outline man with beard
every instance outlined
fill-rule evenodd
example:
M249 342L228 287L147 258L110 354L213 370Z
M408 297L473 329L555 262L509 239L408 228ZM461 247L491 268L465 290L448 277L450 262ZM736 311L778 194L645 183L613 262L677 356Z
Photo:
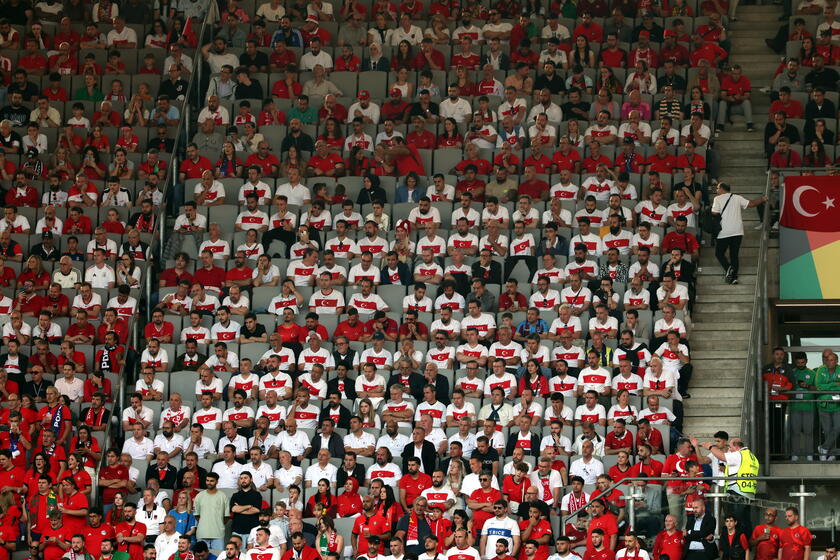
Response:
M410 439L405 435L399 432L398 422L395 420L387 420L385 426L385 434L380 436L376 443L376 448L386 448L390 452L392 456L399 456L402 452L406 445L410 443Z
M296 531L291 533L291 541L292 547L282 556L282 560L318 560L319 556L315 549L307 545L303 532ZM246 556L246 560L263 560L261 556L257 556L250 551ZM256 531L266 539L268 536L268 530L261 528ZM273 556L271 560L277 560L278 554Z
M351 540L352 548L354 552L353 557L357 557L358 551L368 551L368 538L372 535L379 535L386 534L391 532L390 522L385 518L377 513L377 505L376 500L373 495L369 494L362 498L363 510L362 514L356 518L351 534Z
M118 551L116 549L116 542L115 538L109 538L102 541L99 548L100 553L99 560L126 560L128 557L127 553ZM92 548L91 548L91 550L97 550Z
M431 482L431 486L423 490L420 494L421 497L426 498L429 509L438 508L446 511L453 507L455 502L455 496L451 489L445 484L446 480L445 473L442 469L437 469L432 473Z
M265 508L260 511L258 525L251 530L247 540L247 544L256 546L258 539L258 534L261 527L269 530L268 546L279 550L282 555L286 550L286 539L282 529L279 525L271 525L270 522L272 514L272 509Z
M219 549L222 545L222 538L219 536L224 534L224 518L229 510L229 502L227 496L217 488L219 477L214 471L205 475L206 490L199 493L194 500L195 516L198 521L196 537L204 542L213 549Z
M328 389L328 400L327 405L321 411L319 421L322 428L322 441L317 438L312 443L313 448L310 455L317 456L317 452L324 446L329 449L332 456L342 457L344 453L343 444L340 437L335 438L331 437L334 432L332 431L335 426L345 429L349 428L349 422L351 414L348 408L341 404L342 397L340 391L336 389ZM325 425L325 421L329 421L331 425L329 433L324 433ZM351 386L355 383L350 383L348 378L346 386ZM339 451L336 441L341 444ZM343 368L346 374L347 369Z
M177 547L176 551L165 560L195 560L195 554L190 550L191 544L191 538L187 535L180 535L178 539Z
M143 523L139 523L135 518L137 507L135 503L129 502L123 508L123 522L116 525L115 529L116 535L116 540L119 551L123 551L128 553L130 560L142 560L143 556L143 546L145 542L146 532L146 527Z
M401 477L398 484L399 490L399 501L406 510L410 509L416 500L424 490L432 485L432 480L430 476L420 471L421 458L413 457L407 461L407 473Z
M232 524L231 528L233 534L240 536L244 541L248 536L251 531L259 522L258 518L261 510L262 501L262 497L258 491L254 488L252 476L249 472L242 472L238 478L239 490L230 497Z
M384 483L389 485L396 489L402 476L401 470L393 461L392 453L386 447L382 447L376 449L375 456L375 463L368 468L365 478L369 487L370 481L376 479L380 479Z

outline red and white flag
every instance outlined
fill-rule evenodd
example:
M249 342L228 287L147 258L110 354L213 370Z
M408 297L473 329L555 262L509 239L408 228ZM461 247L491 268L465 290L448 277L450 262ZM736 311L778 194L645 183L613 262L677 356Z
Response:
M825 232L833 232L840 231L840 178L833 176L796 176L785 178L783 190L783 200L780 225L790 228L810 231Z

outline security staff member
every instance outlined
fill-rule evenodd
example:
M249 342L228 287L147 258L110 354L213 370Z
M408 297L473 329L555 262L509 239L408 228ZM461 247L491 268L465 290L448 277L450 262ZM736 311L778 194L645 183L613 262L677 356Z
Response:
M705 442L701 444L713 456L724 464L726 476L741 477L748 477L744 479L733 479L728 483L727 488L729 494L736 498L736 502L732 504L732 512L738 520L739 529L748 535L752 533L752 526L750 518L749 501L755 497L757 481L748 479L758 476L760 467L758 459L745 445L741 439L736 437L730 441L729 451L725 452L717 447L711 442Z

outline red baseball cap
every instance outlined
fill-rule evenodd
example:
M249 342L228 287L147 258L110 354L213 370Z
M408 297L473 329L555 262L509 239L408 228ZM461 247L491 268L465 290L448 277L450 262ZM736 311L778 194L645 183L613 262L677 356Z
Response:
M400 95L401 97L402 93L401 90L398 88L392 88L390 91L390 95Z
M639 37L643 37L642 36L649 38L650 36L650 32L646 30L641 30L639 33Z
M676 31L672 29L669 29L664 31L664 37L677 37L677 33Z
M360 90L357 96L359 98L357 99L366 100L371 98L370 93L366 90Z

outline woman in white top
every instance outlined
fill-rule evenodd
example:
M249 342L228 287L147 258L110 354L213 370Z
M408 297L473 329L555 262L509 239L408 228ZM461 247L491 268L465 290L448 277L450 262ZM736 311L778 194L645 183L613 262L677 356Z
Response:
M132 254L127 252L120 257L116 265L116 282L118 286L123 285L127 285L132 288L139 288L142 274L142 270L136 265L135 260Z
M635 424L638 416L638 411L636 407L630 404L630 392L626 389L620 389L617 394L616 400L616 404L611 407L607 415L608 423L611 427L616 419L622 419L628 424Z
M27 127L27 135L24 136L22 140L25 153L30 147L35 147L40 154L46 153L48 145L46 135L39 132L39 126L33 122Z
M451 42L450 32L445 20L441 14L434 14L430 20L430 26L425 30L424 35L427 38L431 38L434 44L445 45L449 45Z
M406 67L401 67L396 74L396 81L389 87L389 92L393 89L398 89L401 93L403 99L409 99L413 97L414 88L413 84L408 81L409 71Z
M570 119L567 124L567 131L566 136L573 147L580 148L584 148L584 135L580 129L580 125L577 119Z
M249 260L256 260L264 254L264 249L261 243L257 241L257 231L254 229L249 229L246 233L246 240L236 248L236 251L243 251Z

